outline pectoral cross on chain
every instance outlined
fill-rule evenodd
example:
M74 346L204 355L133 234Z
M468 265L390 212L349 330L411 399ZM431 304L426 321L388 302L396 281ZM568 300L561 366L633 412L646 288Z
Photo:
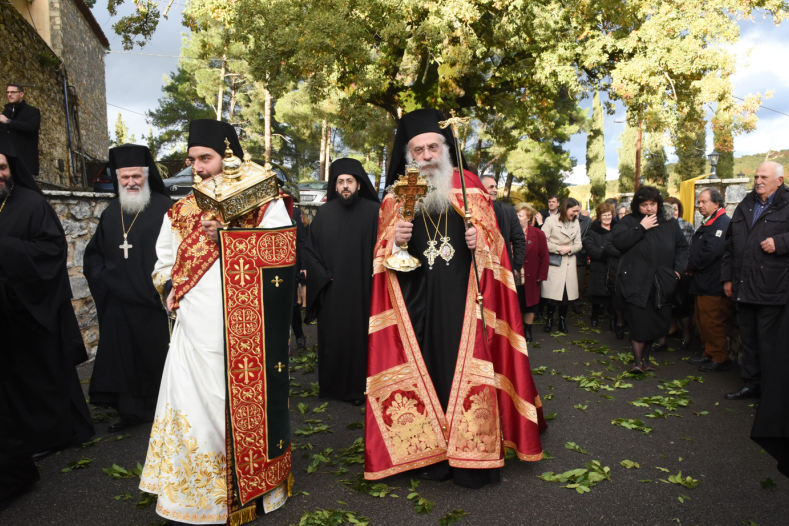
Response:
M129 245L125 234L124 237L124 243L118 247L124 251L124 259L128 259L128 249L132 248L134 246L130 244Z

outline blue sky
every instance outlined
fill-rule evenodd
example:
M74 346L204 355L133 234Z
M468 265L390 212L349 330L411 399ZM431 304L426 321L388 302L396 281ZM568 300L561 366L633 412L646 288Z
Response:
M164 76L176 68L177 58L115 53L123 51L121 40L114 32L111 26L117 20L108 15L105 0L98 0L93 10L95 16L110 41L111 53L106 56L106 70L108 122L112 130L120 110L124 120L138 140L148 130L144 114L158 105ZM769 20L757 15L754 21L741 21L740 42L733 48L738 57L737 73L734 78L734 94L741 97L757 92L776 91L772 98L764 102L764 106L789 114L789 68L784 67L781 58L789 56L789 22L777 27ZM789 133L783 130L789 127L789 117L762 108L758 113L759 121L755 132L734 138L735 156L764 152L768 149L789 149ZM181 10L186 0L176 0L173 4L170 18L160 22L153 40L141 50L136 48L132 53L138 53L177 56L180 52L182 33L186 30L181 24ZM618 136L625 126L613 121L624 117L624 109L619 105L615 116L605 116L606 160L609 178L616 178ZM576 134L567 145L579 165L567 181L578 184L588 182L585 173L586 134ZM129 12L133 5L126 4L119 10L121 14ZM591 97L581 102L583 108L591 108ZM712 133L708 130L708 151L712 151ZM677 160L669 148L669 161ZM744 57L750 48L750 57Z

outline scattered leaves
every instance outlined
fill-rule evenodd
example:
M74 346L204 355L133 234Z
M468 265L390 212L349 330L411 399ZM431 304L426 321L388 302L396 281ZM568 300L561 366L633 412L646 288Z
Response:
M67 473L79 469L84 469L88 467L94 459L86 458L83 456L80 460L68 463L67 465L68 467L61 470L61 473Z
M125 500L123 501L128 500L132 498L132 496L130 493L126 493L122 495L117 495L112 497L115 501Z
M364 422L353 422L355 423L348 424L346 427L347 430L349 430L364 429Z
M397 487L391 487L384 483L376 483L365 480L363 473L359 473L354 481L345 479L339 481L340 484L359 493L366 493L374 497L383 498L387 496L398 498L398 495L393 494L389 495Z
M157 502L158 496L157 494L152 494L147 492L141 491L139 498L134 507L138 509L143 509Z
M573 407L576 409L580 409L578 410L586 411L588 407L588 405L584 405L578 404Z
M136 476L140 476L142 472L142 466L137 462L137 467L131 470L127 470L119 465L115 464L110 468L102 468L103 472L113 478L118 479L132 478Z
M606 467L602 467L598 460L594 460L585 464L584 468L575 469L559 474L555 474L552 472L546 472L537 478L550 482L569 483L561 487L570 489L574 489L580 494L588 493L596 484L603 480L610 480L610 468Z
M296 435L304 436L308 436L319 433L330 433L334 432L331 430L329 425L322 424L320 420L305 420L305 424L306 422L308 426L302 429L297 429L295 432Z
M699 485L701 481L693 478L689 476L683 478L681 470L677 475L672 475L668 477L669 482L676 484L679 484L689 489L692 489Z
M777 487L776 483L772 480L772 479L768 477L763 481L760 482L762 489L771 490Z
M461 518L470 514L461 509L456 509L446 515L439 520L439 526L449 526L458 522Z
M636 469L640 468L640 464L630 460L624 460L620 462L620 466L621 465L627 469L629 469L636 468Z
M573 442L567 442L564 447L569 450L571 450L582 454L589 455L588 451L587 451L583 449L575 443Z
M409 489L411 492L406 498L413 501L415 511L419 514L430 514L435 504L435 503L425 498L418 493L417 490L420 483L419 481L412 480Z
M557 415L558 414L554 412L544 416L544 418L546 421L555 419Z
M643 421L636 419L629 419L619 418L611 421L612 425L617 425L629 429L641 431L645 435L652 431L653 428L645 426Z
M350 524L358 526L367 526L370 522L369 517L361 516L358 512L334 509L323 509L319 508L314 512L304 512L297 526L338 526L346 524Z
M533 375L542 375L546 372L547 368L547 366L541 366L536 368L532 368L531 371Z

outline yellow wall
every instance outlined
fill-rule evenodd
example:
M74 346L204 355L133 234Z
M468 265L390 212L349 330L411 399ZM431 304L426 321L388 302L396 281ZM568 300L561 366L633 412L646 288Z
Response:
M51 47L50 30L49 3L48 0L33 0L29 2L26 0L10 0L13 5L28 22L34 27L45 42Z

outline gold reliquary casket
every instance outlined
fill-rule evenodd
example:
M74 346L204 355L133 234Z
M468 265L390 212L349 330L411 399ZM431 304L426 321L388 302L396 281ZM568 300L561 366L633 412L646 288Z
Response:
M198 175L194 174L193 187L196 203L200 209L211 214L227 228L231 221L261 206L271 200L279 197L279 188L276 174L267 162L264 167L251 161L247 153L243 161L235 156L229 145L229 141L225 140L227 146L222 164L222 174L202 180Z

